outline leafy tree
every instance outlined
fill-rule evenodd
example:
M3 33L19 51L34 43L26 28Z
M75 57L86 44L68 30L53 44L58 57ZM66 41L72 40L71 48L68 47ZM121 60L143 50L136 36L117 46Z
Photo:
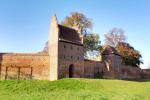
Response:
M62 23L64 26L73 27L76 25L79 25L80 29L81 27L81 32L82 34L86 34L88 32L86 31L92 28L92 21L83 14L78 12L72 12L70 16L69 17L68 15Z
M124 31L122 29L118 28L114 28L111 30L106 34L105 35L105 44L108 45L113 46L111 47L116 47L117 46L119 42L125 42L126 40L126 36L124 35Z
M100 43L101 43L99 40L99 35L97 34L89 34L85 36L84 37L84 52L85 58L87 58L94 57L92 58L98 57L100 52L99 52L101 47Z
M144 62L141 61L142 56L139 51L135 50L134 47L133 47L128 43L122 42L118 44L116 48L118 52L119 52L122 57L122 63L126 65L131 65L132 66L139 67L140 64Z

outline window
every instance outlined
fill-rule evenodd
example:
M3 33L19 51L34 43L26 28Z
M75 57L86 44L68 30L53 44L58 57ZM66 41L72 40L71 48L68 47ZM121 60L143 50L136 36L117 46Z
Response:
M72 45L71 47L71 51L73 49Z
M73 59L73 56L71 56L71 59Z
M64 60L66 58L65 54L64 56Z
M64 48L66 48L66 45L64 45Z

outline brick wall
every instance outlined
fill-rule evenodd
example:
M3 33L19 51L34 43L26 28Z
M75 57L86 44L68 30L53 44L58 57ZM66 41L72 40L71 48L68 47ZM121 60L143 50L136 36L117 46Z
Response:
M124 79L140 79L141 78L142 70L142 69L132 66L122 66L121 71L121 78Z
M64 42L59 42L59 51L58 55L59 57L58 61L59 65L58 70L58 75L59 79L66 77L70 77L69 74L70 73L69 70L72 64L73 68L74 66L72 76L75 77L79 77L77 78L84 77L83 75L84 73L84 54L83 56L84 52L83 47L82 45L78 45Z
M8 53L4 54L6 53L1 53L0 56L0 70L1 68L0 73L1 79L49 79L49 56L46 54L13 54L9 53L8 55Z
M149 79L150 79L150 69L142 69L142 78Z
M48 55L49 54L17 54L5 53L1 53L0 56L0 79L32 79L49 80L49 74L50 70L49 63L50 59ZM110 70L108 70L105 63L104 62L88 60L84 60L84 62L81 62L79 61L75 63L68 60L67 61L60 60L63 62L60 62L60 67L58 72L61 77L59 78L69 77L69 68L70 64L74 64L75 70L74 68L75 74L74 72L75 76L73 77L82 77L80 76L87 78L118 78L116 77L118 74L118 69L115 67ZM119 74L121 79L132 79L149 78L150 80L150 70L148 69L142 69L131 66L126 66L122 65L118 68L120 68L120 74ZM84 66L84 70L83 72L83 68Z
M99 61L85 60L84 63L84 77L89 78L102 78L103 76L103 72L106 70L104 70L105 68L105 64L104 63Z

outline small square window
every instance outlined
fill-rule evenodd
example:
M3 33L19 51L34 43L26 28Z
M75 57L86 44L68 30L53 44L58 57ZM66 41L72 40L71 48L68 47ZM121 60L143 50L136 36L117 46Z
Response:
M64 60L66 58L65 54L64 56Z
M71 56L71 59L73 59L73 56Z
M66 45L64 45L64 48L66 48Z
M73 49L72 45L71 47L71 51Z

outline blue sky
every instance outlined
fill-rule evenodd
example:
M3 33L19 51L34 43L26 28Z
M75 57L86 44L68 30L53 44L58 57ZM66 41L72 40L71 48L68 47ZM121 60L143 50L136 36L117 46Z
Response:
M140 51L143 57L144 65L142 65L142 68L146 68L150 62L150 44L149 46L150 40L150 0L0 0L0 52L37 52L42 50L46 41L48 40L48 34L51 16L54 14L56 14L60 23L66 16L75 11L83 13L88 17L91 18L94 24L92 31L99 34L102 44L104 39L104 34L114 27L123 28L127 37L127 41L138 50Z

